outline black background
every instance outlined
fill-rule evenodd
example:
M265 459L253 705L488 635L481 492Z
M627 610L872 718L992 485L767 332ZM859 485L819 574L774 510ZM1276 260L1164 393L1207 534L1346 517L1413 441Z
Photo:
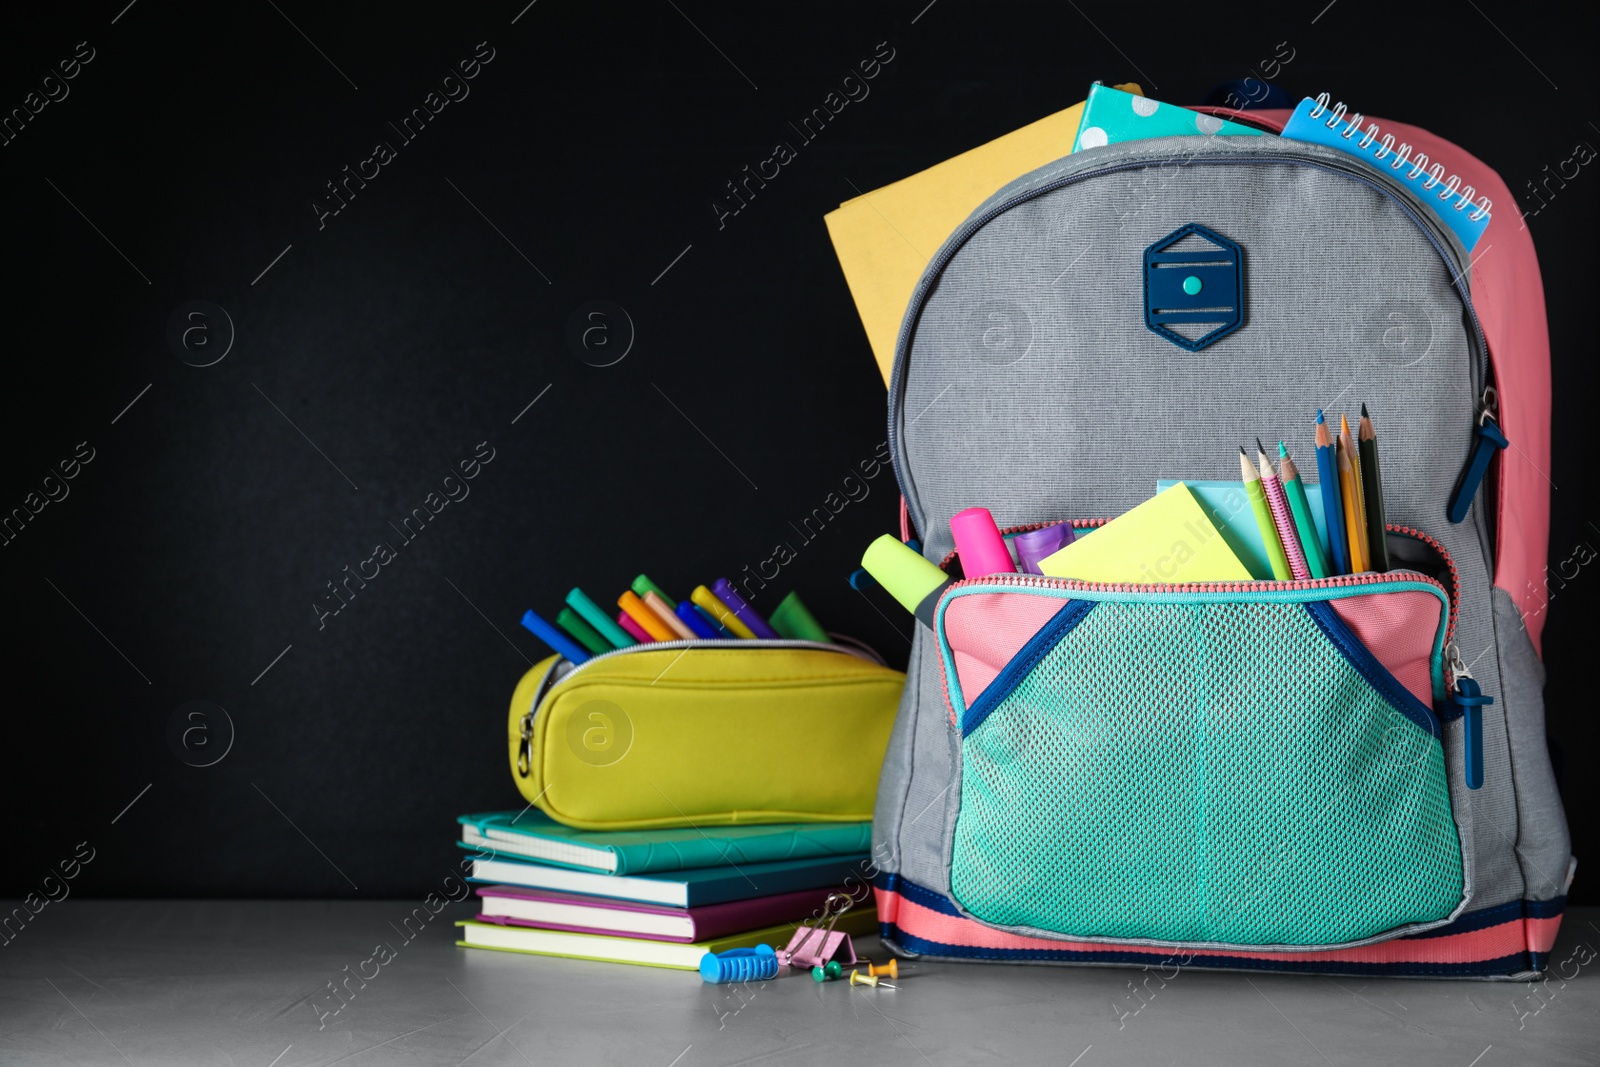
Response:
M90 895L413 896L452 869L455 814L519 804L506 767L504 723L511 687L542 650L516 623L525 606L554 612L571 583L609 597L641 569L675 592L761 560L884 439L884 392L821 219L833 206L1082 99L1091 79L1139 81L1153 97L1185 104L1291 50L1275 82L1296 97L1325 89L1371 113L1427 127L1487 160L1516 191L1599 138L1590 23L1499 0L1446 8L1356 1L1232 5L895 3L776 6L678 0L630 4L314 5L287 1L205 6L118 0L56 11L6 12L0 32L0 108L11 109L83 40L96 57L0 154L6 224L5 377L0 509L16 507L83 440L96 457L0 554L0 594L7 609L4 893L20 895L86 839L98 852L73 889ZM1590 454L1598 171L1591 164L1529 220L1544 268L1556 376L1552 564L1600 539ZM1578 856L1594 855L1596 794L1584 730L1592 713L1595 567L1579 567L1548 604L1549 711ZM904 660L908 617L844 583L865 543L897 521L892 474L883 474L783 571L822 619ZM877 79L724 229L711 206L724 182L759 160L883 41L895 52ZM484 440L495 453L469 490L321 630L313 604ZM237 329L227 358L205 369L184 365L165 341L169 316L190 299L222 304ZM564 341L569 315L596 298L625 307L638 339L615 367L585 366ZM197 698L225 707L237 735L216 766L187 767L167 744L168 718ZM485 40L495 57L410 145L389 129ZM383 139L398 157L320 229L313 204Z

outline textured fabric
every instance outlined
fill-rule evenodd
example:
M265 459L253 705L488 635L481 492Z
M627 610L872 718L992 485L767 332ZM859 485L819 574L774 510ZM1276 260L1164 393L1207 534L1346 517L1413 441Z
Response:
M1330 605L1355 635L1420 702L1431 705L1435 698L1431 664L1434 636L1441 621L1441 606L1435 597L1423 592L1401 592L1386 594L1343 598L1331 601Z
M1481 240L1470 275L1472 300L1488 343L1498 391L1498 422L1515 446L1502 453L1491 476L1497 478L1495 585L1507 591L1526 619L1530 642L1536 654L1540 651L1546 595L1549 522L1549 478L1551 447L1551 382L1549 341L1542 278L1532 238L1515 196L1496 172L1461 147L1416 127L1386 119L1371 119L1400 143L1407 143L1497 205ZM1432 344L1431 325L1399 317L1384 344L1421 350ZM1250 120L1280 131L1292 111L1271 109L1250 112Z
M1509 595L1496 588L1494 600L1503 686L1501 714L1506 722L1517 805L1517 851L1530 899L1549 899L1567 894L1571 851L1568 829L1549 759L1545 733L1543 700L1544 668L1531 645L1521 617Z
M963 703L969 705L976 701L1004 666L1023 646L1062 606L1059 602L1037 597L1020 597L1008 594L982 594L962 597L952 603L945 616L943 625L949 634Z
M1555 801L1537 782L1542 754L1531 738L1511 740L1524 725L1506 717L1490 597L1492 549L1480 496L1462 525L1449 524L1443 513L1468 449L1479 384L1478 345L1453 278L1471 278L1467 256L1452 236L1427 233L1408 207L1349 173L1352 163L1332 151L1272 139L1177 138L1122 144L1076 154L1022 178L998 192L933 260L908 311L891 389L890 434L909 513L933 561L949 553L948 516L980 498L1002 526L1115 516L1149 496L1158 477L1231 478L1230 445L1256 436L1303 440L1309 409L1373 404L1383 438L1388 519L1436 537L1453 561L1460 591L1456 639L1485 693L1499 700L1484 715L1485 782L1477 791L1464 787L1460 720L1443 726L1444 759L1472 909L1547 896L1513 846L1526 831L1517 810L1524 767L1536 775L1533 795ZM927 629L919 626L913 640L919 650L894 743L910 749L884 787L904 797L897 823L877 829L900 874L946 894L962 767ZM1246 326L1199 353L1185 352L1144 328L1140 295L1142 249L1190 221L1210 227L1244 248ZM1565 834L1546 841L1543 869L1559 869Z
M1564 902L1515 902L1461 916L1451 924L1418 935L1337 950L1297 952L1261 952L1244 950L1210 953L1157 946L1045 939L998 930L959 915L951 901L903 879L892 879L890 888L881 882L876 893L882 937L897 954L959 960L1003 960L1007 962L1117 963L1140 966L1166 965L1429 977L1522 978L1542 970L1558 933Z
M1410 925L1444 921L1462 901L1462 866L1438 741L1399 712L1330 642L1301 604L1161 604L1101 602L1025 676L963 743L961 794L952 854L952 894L970 914L993 924L1073 935L1241 945L1324 945L1357 941Z

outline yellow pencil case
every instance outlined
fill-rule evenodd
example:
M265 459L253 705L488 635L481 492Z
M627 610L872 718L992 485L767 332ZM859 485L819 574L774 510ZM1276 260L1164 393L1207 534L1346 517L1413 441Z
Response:
M508 736L512 774L523 796L559 822L583 829L610 830L780 822L864 821L872 818L877 781L906 676L852 645L780 640L695 640L642 644L600 655L578 666L557 655L540 662L521 679L511 701Z

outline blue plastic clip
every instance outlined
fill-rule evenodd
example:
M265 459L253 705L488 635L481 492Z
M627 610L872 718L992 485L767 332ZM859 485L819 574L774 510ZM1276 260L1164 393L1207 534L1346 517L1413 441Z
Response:
M701 959L699 966L700 974L705 982L719 984L768 980L776 977L779 965L774 948L765 944L760 944L752 948L734 949L718 954L707 952Z
M1447 516L1451 523L1458 524L1464 520L1495 454L1510 445L1509 440L1494 421L1492 407L1486 406L1474 431L1474 440L1467 465L1449 502ZM1492 405L1492 390L1486 390L1486 397L1491 398L1488 402Z
M1483 744L1482 707L1494 703L1493 697L1484 694L1474 678L1463 675L1456 678L1456 691L1451 698L1461 709L1463 720L1464 777L1467 787L1472 790L1480 788L1483 782Z

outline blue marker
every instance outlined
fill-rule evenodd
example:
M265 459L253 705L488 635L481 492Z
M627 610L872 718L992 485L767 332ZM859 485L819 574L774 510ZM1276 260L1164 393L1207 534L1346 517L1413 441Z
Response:
M737 636L720 623L710 612L696 604L691 604L704 623L714 630L713 636L719 639L738 639Z
M530 609L525 612L521 620L522 625L557 653L575 664L583 664L591 658L590 654L571 639L563 632Z
M713 623L702 617L702 609L698 609L692 602L685 600L678 603L675 610L677 617L700 638L707 639L717 639L719 635L713 627Z

